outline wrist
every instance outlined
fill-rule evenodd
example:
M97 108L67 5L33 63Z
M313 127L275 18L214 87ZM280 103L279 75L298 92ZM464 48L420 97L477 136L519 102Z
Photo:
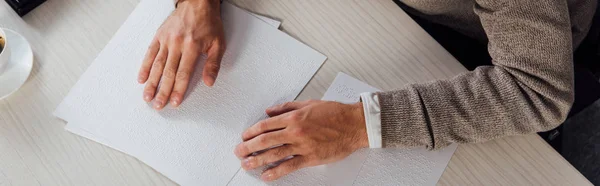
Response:
M364 114L363 103L361 102L357 102L359 103L352 104L353 122L356 126L357 127L356 148L357 149L368 147L369 147L368 133L367 132L366 123Z

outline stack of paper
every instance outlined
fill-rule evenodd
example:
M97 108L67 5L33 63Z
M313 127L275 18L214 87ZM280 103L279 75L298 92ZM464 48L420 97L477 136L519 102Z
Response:
M162 111L156 111L147 103L142 100L143 85L136 84L136 75L146 49L158 28L173 9L172 0L142 0L130 16L61 103L54 114L68 122L67 130L134 156L181 185L265 185L258 178L259 171L247 172L240 169L240 162L233 153L234 147L241 142L241 133L248 127L265 118L264 109L270 106L293 100L300 92L325 60L325 56L278 30L279 22L252 14L227 3L222 3L222 16L228 48L223 59L220 74L214 87L208 88L201 83L201 69L197 69L193 77L185 100L179 108L166 108ZM277 185L367 185L427 184L437 182L455 147L436 152L429 152L422 150L392 150L372 151L365 149L337 163L300 170L273 183ZM333 91L329 90L324 99L355 102L357 97L345 98L339 95L356 95L361 92L377 90L359 82L346 79ZM196 66L202 68L203 63Z
M143 0L136 8L55 111L55 115L69 122L67 129L134 156L178 183L185 185L226 185L240 168L240 162L233 153L234 146L241 142L241 133L248 127L266 117L263 110L270 106L293 100L299 93L326 59L323 55L243 10L226 3L222 4L222 16L228 48L223 59L219 78L213 88L205 87L200 81L202 71L198 68L192 79L190 90L182 105L178 109L168 108L162 111L155 111L141 99L143 86L136 83L136 75L147 48L156 31L173 9L172 0ZM201 69L203 63L196 66Z

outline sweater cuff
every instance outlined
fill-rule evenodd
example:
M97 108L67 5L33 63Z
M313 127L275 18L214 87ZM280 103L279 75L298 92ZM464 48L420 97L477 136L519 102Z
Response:
M362 93L361 98L363 105L365 121L367 132L369 144L369 148L382 148L382 143L381 127L380 112L381 114L378 96L376 93Z
M424 107L418 91L413 87L410 86L403 89L395 91L378 93L379 101L381 108L381 121L382 143L382 147L396 147L401 148L425 146L428 149L433 149L434 147L433 137L429 125L427 113L427 109Z

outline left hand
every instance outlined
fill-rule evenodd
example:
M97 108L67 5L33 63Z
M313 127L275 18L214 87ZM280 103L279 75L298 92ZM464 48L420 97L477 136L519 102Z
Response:
M306 167L321 165L341 160L358 149L369 146L365 123L362 103L350 104L345 104L329 101L313 101L291 102L269 108L265 112L271 117L259 122L246 130L242 135L243 142L236 147L235 153L242 161L242 166L246 171L271 164L290 156L294 157L285 161L275 167L269 169L262 173L261 178L266 181L272 181L299 169ZM251 154L266 149L267 150L257 155Z
M226 48L223 24L221 19L220 4L219 0L179 0L178 6L159 28L148 50L139 72L138 78L138 82L146 85L143 95L143 99L147 102L154 100L153 107L158 110L163 109L166 104L170 101L172 106L176 107L180 105L187 90L190 80L193 75L196 63L201 54L207 54L202 74L204 82L209 87L214 85L217 76L220 68L220 64Z

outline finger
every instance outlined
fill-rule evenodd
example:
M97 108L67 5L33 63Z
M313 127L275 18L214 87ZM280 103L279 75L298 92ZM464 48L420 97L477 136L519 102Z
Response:
M251 139L261 134L271 131L282 129L286 127L287 123L283 122L283 117L271 117L260 121L244 131L242 134L242 138L244 142Z
M294 156L294 157L288 160L283 162L277 166L273 168L269 169L262 173L261 178L262 180L267 181L273 181L282 177L288 174L305 167L308 165L307 160L307 158L303 156Z
M261 151L278 145L282 145L287 143L290 141L286 137L284 131L278 130L280 131L275 131L263 134L252 139L247 141L243 142L236 147L235 152L236 156L241 159L246 157L255 152Z
M166 45L162 44L161 45L159 51L157 55L152 64L150 74L146 83L146 85L144 91L144 101L149 102L154 98L156 90L165 66L166 60L168 53L166 47Z
M144 59L141 66L138 76L138 82L141 83L145 83L147 80L149 76L152 65L155 58L156 58L160 48L160 44L157 39L154 39L151 43L148 49Z
M161 80L161 84L153 105L155 109L159 110L163 108L166 104L173 88L175 82L175 78L176 74L179 64L181 56L180 47L170 47L170 48L166 65L162 74Z
M263 166L275 163L286 158L287 157L294 155L293 148L289 145L284 145L282 146L273 148L255 156L251 156L246 158L242 161L242 166L245 170L249 170L257 168Z
M266 109L266 113L271 117L273 117L279 115L295 110L302 108L315 102L316 101L308 100L306 101L301 101L287 102L283 104L277 105Z
M199 53L197 49L196 45L192 44L188 46L185 46L182 55L178 70L176 75L174 88L170 98L172 106L176 107L180 105L182 101L189 84L189 82L194 71L195 66L197 59L198 61Z
M207 53L207 58L203 71L203 77L204 83L208 86L213 86L217 77L220 68L221 60L225 51L225 47L220 44L219 42L215 42L209 49Z

